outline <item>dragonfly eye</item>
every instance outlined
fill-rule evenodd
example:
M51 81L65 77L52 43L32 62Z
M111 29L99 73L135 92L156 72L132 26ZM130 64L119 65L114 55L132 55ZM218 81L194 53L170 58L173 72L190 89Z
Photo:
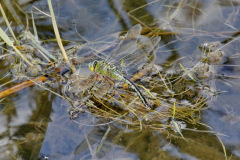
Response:
M89 68L93 73L95 70L98 62L96 60L91 63L89 63Z
M94 71L97 65L98 61L95 60L93 63L93 65Z

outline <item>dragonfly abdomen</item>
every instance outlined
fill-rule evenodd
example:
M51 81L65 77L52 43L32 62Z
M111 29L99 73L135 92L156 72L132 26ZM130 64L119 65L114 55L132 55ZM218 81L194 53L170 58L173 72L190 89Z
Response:
M150 105L149 104L138 88L136 85L125 77L123 75L123 79L125 83L126 82L129 86L130 84L130 86L134 91L135 89L135 91L138 95L138 96L141 100L143 104L144 104L147 109L151 109Z

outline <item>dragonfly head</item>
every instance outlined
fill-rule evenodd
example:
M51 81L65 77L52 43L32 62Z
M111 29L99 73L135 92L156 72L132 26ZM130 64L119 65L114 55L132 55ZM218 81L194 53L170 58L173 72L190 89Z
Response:
M88 65L90 70L93 72L94 72L98 63L98 61L94 60L94 61L89 63L89 65Z

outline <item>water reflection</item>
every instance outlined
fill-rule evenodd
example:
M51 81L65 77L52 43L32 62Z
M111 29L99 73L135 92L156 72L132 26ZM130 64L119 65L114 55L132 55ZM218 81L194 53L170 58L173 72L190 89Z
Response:
M204 53L200 49L200 45L212 42L222 42L220 48L225 51L224 64L214 64L216 79L205 83L219 91L228 91L214 97L214 101L210 101L206 104L207 108L198 115L201 122L206 124L212 128L213 133L202 131L211 131L208 126L186 124L193 131L185 130L181 132L188 141L187 142L178 134L171 130L155 130L124 125L84 113L74 121L69 118L69 105L62 105L59 97L36 86L20 92L1 101L0 132L1 145L0 156L6 159L20 158L25 159L114 159L120 158L137 159L224 159L224 152L221 144L215 133L220 137L225 145L228 157L232 159L239 159L240 155L239 142L239 90L239 38L238 29L240 24L238 19L239 3L235 1L216 1L212 2L200 1L155 1L145 0L137 1L117 0L85 1L69 1L53 0L54 8L57 16L57 20L63 39L79 42L90 41L110 34L120 30L127 30L136 23L140 23L146 28L145 33L155 34L159 32L153 32L152 27L160 27L160 30L164 30L160 49L157 53L155 64L167 67L181 57L190 57L185 63L187 67L192 67ZM26 24L24 13L30 14L33 9L39 35L43 40L53 38L54 36L49 18L32 8L34 6L48 13L48 7L46 1L11 1L23 24ZM15 32L19 34L19 21L12 17L10 10L5 8L12 23ZM1 61L1 78L8 74L10 65L5 62ZM15 78L9 74L5 79L1 79L1 84ZM56 84L52 89L60 93L60 90ZM3 87L7 88L18 82L13 82ZM19 11L18 6L22 7L23 12ZM76 34L77 30L81 36ZM1 24L5 29L5 24ZM99 124L108 123L105 125Z

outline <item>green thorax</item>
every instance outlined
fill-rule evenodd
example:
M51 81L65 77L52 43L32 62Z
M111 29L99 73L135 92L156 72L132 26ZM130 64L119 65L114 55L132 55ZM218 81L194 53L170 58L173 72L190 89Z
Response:
M95 61L89 64L89 69L94 72L99 73L104 76L107 76L114 79L119 80L124 80L124 78L120 71L114 66L104 61Z

